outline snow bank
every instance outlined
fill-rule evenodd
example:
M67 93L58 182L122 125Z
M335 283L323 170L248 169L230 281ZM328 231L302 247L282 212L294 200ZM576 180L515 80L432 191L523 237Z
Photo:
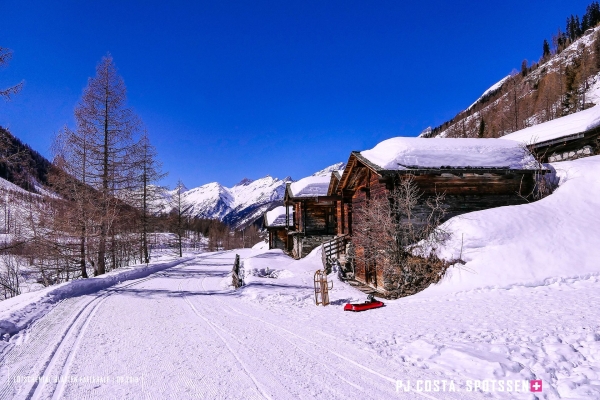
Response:
M276 226L285 226L286 220L286 208L282 205L271 210L266 213L266 224L271 227ZM292 214L291 206L289 213Z
M323 269L321 257L321 248L317 247L307 256L299 260L295 260L287 255L280 249L276 249L260 252L254 251L248 256L242 260L245 273L245 285L241 292L242 298L250 302L272 307L286 306L314 309L314 275L317 270ZM333 289L329 292L332 305L341 306L348 302L363 301L367 298L365 294L350 286L339 281L337 273L329 274L329 280L334 282Z
M304 178L296 182L291 183L290 188L294 197L306 197L327 196L328 188L330 183L331 175L327 176L312 176Z
M385 170L404 170L409 167L438 168L445 166L463 168L467 167L492 168L531 169L535 167L535 161L531 155L523 149L521 144L513 141L498 139L448 139L442 138L430 139L397 137L383 141L370 150L362 151L361 155L374 164Z
M188 261L193 258L182 258L174 261L151 264L147 266L143 265L132 266L112 271L104 275L87 279L79 279L53 286L37 291L23 294L0 302L0 336L6 334L13 335L23 329L32 322L44 315L58 302L64 299L92 293L102 290L125 281L144 278L152 274Z
M596 106L589 109L527 128L509 134L502 137L502 139L515 141L528 144L537 143L559 138L566 136L584 132L600 126L600 106Z
M264 241L261 241L257 243L252 247L252 250L268 250L268 243Z
M552 195L536 202L518 206L503 207L465 214L451 219L443 225L452 232L452 239L439 253L445 260L459 257L462 249L462 258L467 263L451 267L441 282L426 289L423 293L432 294L486 288L509 288L517 285L540 286L571 278L583 278L600 275L600 237L597 233L600 219L600 155L571 161L550 164L556 171L561 185Z

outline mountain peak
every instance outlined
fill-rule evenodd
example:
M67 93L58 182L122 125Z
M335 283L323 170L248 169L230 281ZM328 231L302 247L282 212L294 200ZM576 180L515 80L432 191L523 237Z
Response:
M312 176L330 176L333 171L337 171L342 170L346 167L344 162L339 162L328 167L313 174Z
M240 182L235 185L236 186L245 186L253 182L254 181L248 178L243 178Z

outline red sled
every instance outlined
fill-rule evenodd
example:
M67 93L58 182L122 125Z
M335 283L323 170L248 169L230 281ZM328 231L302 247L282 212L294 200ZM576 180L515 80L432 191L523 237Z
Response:
M364 311L370 309L379 308L385 305L384 304L384 303L380 301L370 301L372 302L367 302L359 304L351 304L349 303L344 306L344 311L356 311L354 312Z

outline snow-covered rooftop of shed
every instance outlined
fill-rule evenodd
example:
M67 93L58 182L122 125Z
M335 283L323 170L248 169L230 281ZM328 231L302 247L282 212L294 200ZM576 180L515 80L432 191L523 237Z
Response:
M596 106L589 109L572 114L514 132L510 134L503 136L502 139L512 140L528 144L543 142L587 131L600 126L600 106Z
M266 225L270 227L281 226L286 226L286 210L284 206L280 206L271 210L266 213ZM290 206L290 216L292 211Z
M496 168L519 169L535 169L535 160L523 147L520 143L509 140L498 139L436 138L431 139L398 137L383 141L370 150L362 151L360 154L369 161L384 170L404 170L416 168L440 168L444 167L459 168Z
M326 176L312 176L301 179L299 181L291 183L290 187L293 197L308 197L327 196L328 189L330 182L331 176L330 174Z

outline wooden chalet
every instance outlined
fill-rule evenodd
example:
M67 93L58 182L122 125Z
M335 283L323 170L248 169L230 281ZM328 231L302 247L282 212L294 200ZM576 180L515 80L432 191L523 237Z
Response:
M416 216L426 216L429 211L425 203L426 199L437 194L445 194L446 219L465 213L495 207L521 204L528 201L523 197L533 191L535 170L532 166L533 157L525 152L518 143L496 139L440 139L394 138L383 142L371 150L351 153L345 170L338 183L333 182L328 194L333 200L337 194L337 234L353 236L353 215L368 199L378 196L388 196L400 181L411 175L422 196L414 212ZM376 265L366 266L357 261L354 270L355 279L385 293L383 270ZM355 253L360 253L361 249L355 248Z
M295 258L302 258L325 241L333 239L337 233L336 202L340 197L328 194L329 185L335 177L329 176L311 176L295 182L287 184L283 205L287 207L286 226L291 255Z
M287 252L291 251L291 241L288 240L288 231L286 228L286 217L291 212L283 206L279 206L269 211L265 212L263 224L268 233L268 239L269 249L280 249Z
M600 154L600 145L599 141L600 131L600 106L596 106L589 109L527 128L502 137L502 139L513 140L525 144L538 158L542 162L551 162L571 160L592 155Z

